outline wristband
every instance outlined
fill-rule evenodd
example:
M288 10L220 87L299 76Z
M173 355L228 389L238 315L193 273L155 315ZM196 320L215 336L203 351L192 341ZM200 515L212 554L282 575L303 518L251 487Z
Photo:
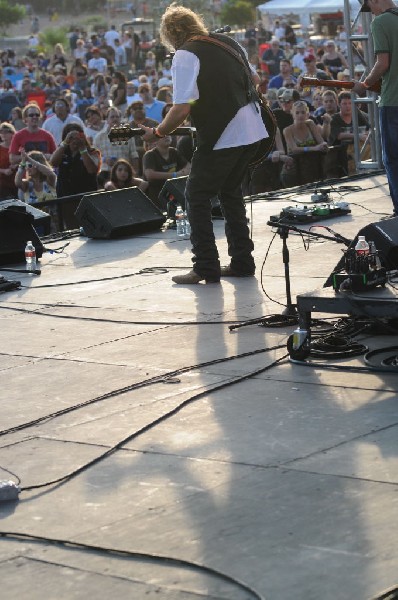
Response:
M87 148L83 150L80 150L80 155L86 154L88 152L87 149Z
M20 163L18 168L25 168L26 167L26 163Z
M159 133L157 129L157 128L154 127L152 130L153 134L154 135L158 138L161 139L165 137L166 137L166 136Z

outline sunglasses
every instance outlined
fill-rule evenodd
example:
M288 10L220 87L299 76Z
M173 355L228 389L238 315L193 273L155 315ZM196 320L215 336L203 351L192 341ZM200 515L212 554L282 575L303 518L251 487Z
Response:
M35 117L39 118L40 117L40 113L32 113L28 114L25 116L33 118Z
M8 133L12 134L13 132L12 130L8 129L4 128L6 129L2 129L1 128L0 133L4 134L2 133Z

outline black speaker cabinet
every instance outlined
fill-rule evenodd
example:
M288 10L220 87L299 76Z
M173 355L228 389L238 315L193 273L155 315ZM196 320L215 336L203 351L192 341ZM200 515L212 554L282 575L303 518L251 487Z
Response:
M25 248L27 241L31 241L35 247L37 259L42 256L44 249L43 245L33 225L35 221L34 216L29 212L25 210L20 210L19 207L12 206L0 210L0 265L4 265L23 262L25 261Z
M365 236L367 241L374 241L382 266L389 270L398 269L398 217L396 217L373 223L368 225L359 231L355 238L351 243L349 248L354 248L360 235ZM341 271L344 267L344 258L342 258L336 266L334 272ZM332 286L332 278L330 275L324 286L324 287Z
M32 216L34 220L33 224L36 231L38 235L43 236L50 234L51 226L51 219L50 215L37 207L41 204L35 206L27 204L17 199L10 199L6 200L0 201L0 211L10 208L23 212L28 213Z
M135 187L118 190L91 193L83 197L76 211L75 216L88 237L98 239L112 239L127 236L158 229L163 225L165 218L162 213L141 190Z
M162 206L167 207L167 203L171 200L174 200L176 205L181 205L181 207L185 209L185 192L186 182L188 178L189 177L185 176L166 180L159 195L159 200ZM212 216L222 216L220 204L218 197L216 197L211 199L212 211Z

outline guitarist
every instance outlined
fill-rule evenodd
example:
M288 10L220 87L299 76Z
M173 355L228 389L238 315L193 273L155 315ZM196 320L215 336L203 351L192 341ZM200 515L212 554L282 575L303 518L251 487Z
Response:
M255 264L252 256L253 244L250 238L241 188L242 181L262 139L269 137L255 101L256 91L254 85L260 82L258 74L252 73L233 55L223 47L201 40L194 40L195 36L209 36L209 32L201 17L188 8L173 3L166 10L162 18L160 30L163 43L176 50L173 60L172 69L174 104L166 116L156 129L145 128L144 140L153 141L169 134L191 114L197 131L197 147L192 159L192 165L185 192L191 229L191 239L193 255L193 269L186 274L173 277L173 281L178 284L218 283L221 276L232 277L254 276ZM211 219L211 198L218 195L224 216L230 265L221 269ZM211 34L210 38L221 42L241 54L244 50L233 40L224 35Z
M398 80L397 76L398 70L398 9L391 0L363 0L361 12L371 12L375 17L371 24L371 29L376 57L376 61L373 68L364 81L355 84L353 91L362 95L381 78L382 82L379 107L383 162L385 167L394 209L394 216L398 216Z

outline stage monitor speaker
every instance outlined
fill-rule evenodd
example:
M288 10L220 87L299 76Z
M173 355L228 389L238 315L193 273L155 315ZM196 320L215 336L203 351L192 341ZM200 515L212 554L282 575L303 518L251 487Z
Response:
M34 227L38 235L43 236L50 234L51 228L51 218L49 214L38 208L41 204L35 205L30 205L18 199L11 199L0 201L0 211L10 208L31 214L34 219Z
M159 200L162 206L164 206L166 211L167 204L170 200L174 200L176 205L181 205L181 207L185 209L185 192L186 182L188 178L186 175L182 177L174 178L166 180L159 195ZM211 199L212 211L212 216L222 216L220 204L218 197L216 197Z
M35 220L33 215L25 210L20 210L19 207L12 206L8 208L0 210L0 265L4 265L25 262L25 248L27 241L31 241L35 247L37 258L41 258L44 251L43 245L33 225Z
M87 236L96 239L113 239L158 229L163 225L165 218L162 213L140 189L135 187L118 190L91 193L83 197L76 211L75 215Z
M367 241L374 241L382 266L389 270L393 270L398 269L398 217L396 217L373 223L368 225L359 231L355 238L351 243L349 248L354 248L360 235L365 237ZM333 272L337 272L344 269L344 258L342 258L336 266ZM328 287L332 285L332 277L331 274L323 287Z

